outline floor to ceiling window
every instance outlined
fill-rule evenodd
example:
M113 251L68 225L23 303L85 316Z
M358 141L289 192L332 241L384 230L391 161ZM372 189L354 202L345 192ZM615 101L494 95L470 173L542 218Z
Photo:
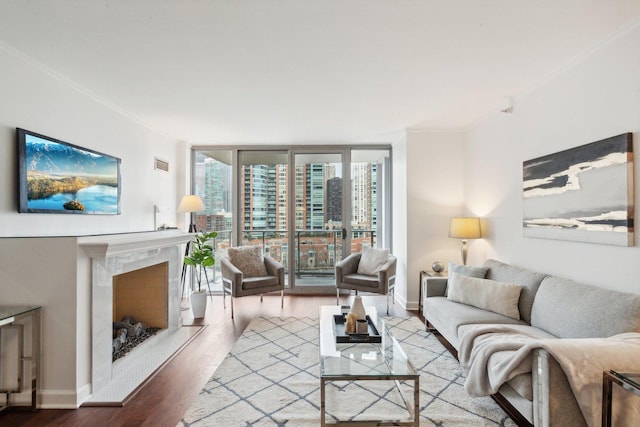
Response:
M193 193L201 197L205 206L205 211L194 213L194 221L197 231L217 231L217 237L211 243L214 247L216 259L222 256L226 256L226 250L232 243L232 234L234 218L233 175L232 161L233 151L220 149L208 149L204 150L195 150L192 157L193 169ZM209 271L208 276L211 281L211 289L215 292L222 292L222 281L219 263L216 263Z
M225 256L228 246L259 245L267 256L271 256L285 266L287 287L288 292L333 292L335 288L335 264L352 252L360 252L363 246L391 247L390 166L391 149L387 146L356 147L334 146L293 146L277 148L247 147L202 147L193 149L193 191L202 197L206 210L193 216L199 230L216 230L218 235L214 242L217 257ZM220 272L216 264L211 276L215 278L213 288L220 292Z

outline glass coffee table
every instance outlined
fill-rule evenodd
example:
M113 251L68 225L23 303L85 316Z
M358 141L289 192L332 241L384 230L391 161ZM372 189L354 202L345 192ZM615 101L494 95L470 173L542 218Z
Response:
M320 357L321 419L321 426L332 425L370 425L419 426L419 374L415 369L397 340L392 335L383 319L378 316L374 307L367 307L366 311L379 333L381 342L377 343L362 342L336 343L336 332L334 316L342 314L343 308L336 306L320 306L319 320L320 338L319 337ZM393 381L400 395L408 413L398 419L362 419L367 413L359 414L358 420L326 422L326 386L327 382L348 381L373 381ZM401 387L401 381L405 384L413 383L413 399L406 397L402 390L408 387ZM345 396L346 399L354 396Z

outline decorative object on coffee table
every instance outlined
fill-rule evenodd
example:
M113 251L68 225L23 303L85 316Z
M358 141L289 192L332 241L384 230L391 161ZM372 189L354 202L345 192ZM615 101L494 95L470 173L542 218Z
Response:
M357 321L359 319L365 319L366 315L366 313L362 300L361 296L356 296L354 297L354 301L351 308L350 313L354 313L357 317Z

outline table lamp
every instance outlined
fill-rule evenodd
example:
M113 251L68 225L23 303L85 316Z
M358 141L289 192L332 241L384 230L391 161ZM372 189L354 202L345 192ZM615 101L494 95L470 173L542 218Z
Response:
M450 219L449 237L462 239L462 245L461 252L463 265L466 265L467 255L467 239L471 239L482 238L481 234L480 219L476 217L455 217Z

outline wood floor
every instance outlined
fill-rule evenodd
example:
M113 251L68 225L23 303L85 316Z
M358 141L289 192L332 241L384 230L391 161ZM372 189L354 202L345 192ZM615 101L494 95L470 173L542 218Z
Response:
M84 407L74 410L39 410L35 412L15 411L0 413L0 426L60 426L71 427L166 426L174 427L189 407L190 403L212 375L252 319L261 316L271 317L304 316L317 317L318 306L335 304L335 296L285 296L284 309L280 309L280 295L267 295L261 304L259 296L238 298L234 301L235 319L230 318L229 300L227 298L227 309L223 308L222 296L217 296L210 300L206 318L194 321L189 310L182 311L185 325L206 324L206 328L140 389L136 395L129 399L124 407ZM374 305L382 314L386 309L386 298L382 296L363 296L364 305ZM403 310L397 303L390 307L390 315L409 316L418 314ZM352 298L341 297L341 305L351 304Z

